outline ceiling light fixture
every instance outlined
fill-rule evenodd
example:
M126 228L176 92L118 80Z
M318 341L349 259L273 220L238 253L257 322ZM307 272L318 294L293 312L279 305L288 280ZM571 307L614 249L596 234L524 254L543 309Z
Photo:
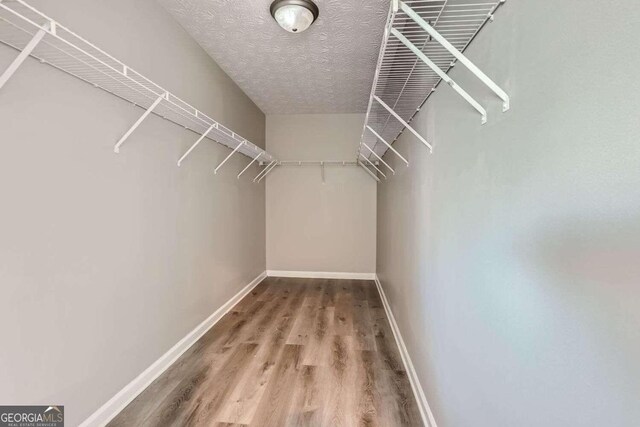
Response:
M287 31L293 33L299 33L305 31L317 18L319 14L319 8L310 0L275 0L270 7L271 14L280 26Z

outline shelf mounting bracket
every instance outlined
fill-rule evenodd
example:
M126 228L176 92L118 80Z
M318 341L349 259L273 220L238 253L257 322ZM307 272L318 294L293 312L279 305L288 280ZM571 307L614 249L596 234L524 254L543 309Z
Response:
M51 23L47 23L44 27L37 31L33 37L4 72L0 77L0 90L4 85L12 76L26 59L30 55L40 42L46 34L48 29L51 28Z
M215 168L214 173L215 174L217 174L217 172L233 155L234 154L244 145L245 145L245 142L240 142L228 156Z
M381 180L365 166L362 162L358 160L358 165L362 167L371 177L379 183L380 181Z
M368 149L375 157L389 169L391 170L394 175L395 175L395 170L390 166L373 150L367 145L363 141L363 144L362 145Z
M487 114L485 109L450 77L439 67L434 63L419 49L395 28L391 28L391 33L420 59L427 65L444 81L448 84L473 107L482 115L481 123L484 124L487 120Z
M372 128L368 125L366 125L366 129L370 131L372 133L391 150L404 162L405 162L407 166L409 166L409 162L394 148Z
M432 145L428 142L414 129L401 117L390 107L378 97L379 96L374 95L374 99L384 108L392 115L406 128L411 132L424 144L429 148L430 152L432 152Z
M274 169L278 166L278 162L276 161L274 161L272 166L258 179L258 183L263 179Z
M386 179L387 179L387 177L374 163L361 153L360 152L360 156L363 158L376 170Z
M257 174L253 181L256 182L256 180L260 177L275 163L276 163L276 160L272 160L268 165Z
M209 133L210 131L216 127L215 123L209 127L198 139L183 155L178 161L176 165L181 166L182 161L190 154L192 150L196 148Z
M165 92L157 98L147 110L143 114L132 126L120 139L114 147L114 153L120 153L120 147L133 132L142 122L147 116L153 112L153 111L161 101L167 97L167 93Z
M507 111L510 106L510 99L506 92L503 90L464 55L439 33L427 22L419 16L416 12L403 2L400 2L400 9L423 29L435 40L439 43L464 65L503 101L503 112Z
M255 162L261 157L263 153L259 153L241 172L237 175L238 180L244 172Z

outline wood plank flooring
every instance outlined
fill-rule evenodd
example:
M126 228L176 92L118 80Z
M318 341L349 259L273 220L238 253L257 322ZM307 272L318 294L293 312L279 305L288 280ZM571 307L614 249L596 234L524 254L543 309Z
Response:
M267 278L239 303L114 419L108 426L385 426L422 426L421 418L383 307L374 282L357 280Z

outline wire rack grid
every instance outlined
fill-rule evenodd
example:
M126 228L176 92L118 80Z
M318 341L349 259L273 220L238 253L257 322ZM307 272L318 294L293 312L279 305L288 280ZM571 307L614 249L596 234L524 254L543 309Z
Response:
M406 127L374 98L379 98L406 122L409 123L441 81L441 77L422 61L402 42L390 33L393 28L417 47L434 63L447 73L455 63L455 57L437 41L435 40L401 9L394 11L392 3L384 34L364 125L358 155L370 159L375 159L383 156L389 148L381 142L379 136L392 145ZM492 19L494 13L504 0L483 1L473 0L405 0L404 3L426 21L458 50L463 52L481 29ZM371 148L375 154L362 145L364 144ZM378 136L366 128L374 129Z

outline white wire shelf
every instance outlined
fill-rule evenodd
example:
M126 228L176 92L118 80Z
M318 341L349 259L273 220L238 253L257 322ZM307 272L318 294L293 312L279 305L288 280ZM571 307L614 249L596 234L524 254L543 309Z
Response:
M431 145L409 126L412 119L443 79L450 85L482 115L482 123L486 122L486 111L446 75L458 59L504 100L504 112L508 107L508 96L461 54L485 24L493 19L493 14L505 0L392 0L380 52L359 148L358 158L375 159L381 158L404 130L409 129L431 150ZM428 61L441 70L440 74ZM460 55L454 56L453 50L457 50ZM420 19L428 25L421 24ZM403 157L392 148L398 156ZM444 46L448 41L449 47Z
M276 159L262 149L221 124L140 74L94 45L21 0L0 0L0 42L22 52L19 56L31 55L40 61L76 77L99 88L147 110L141 119L145 117L151 112L202 136L198 143L205 138L219 143L252 159L259 159L259 163L272 161ZM0 87L8 80L24 59L17 58L0 79ZM116 152L129 134L134 130L141 120L139 120L116 146Z

